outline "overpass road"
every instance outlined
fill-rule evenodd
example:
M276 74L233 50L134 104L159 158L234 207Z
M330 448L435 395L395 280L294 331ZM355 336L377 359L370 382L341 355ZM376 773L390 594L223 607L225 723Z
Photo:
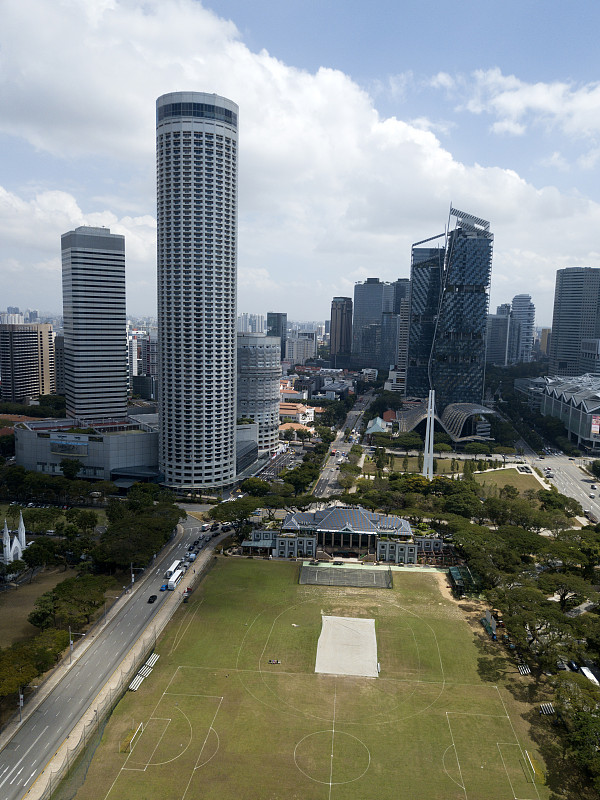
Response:
M152 629L152 621L172 592L159 592L165 572L174 559L184 556L190 543L198 536L200 523L189 516L183 526L183 533L172 546L167 546L132 591L117 602L124 605L105 625L99 624L89 633L89 638L77 645L73 653L72 664L59 667L65 670L64 676L33 712L29 714L0 752L0 799L5 800L21 800L106 682L121 663L137 639L146 631ZM215 542L206 545L200 552L195 563L199 566L212 556ZM156 603L148 604L148 596L157 594ZM173 611L178 607L174 602Z

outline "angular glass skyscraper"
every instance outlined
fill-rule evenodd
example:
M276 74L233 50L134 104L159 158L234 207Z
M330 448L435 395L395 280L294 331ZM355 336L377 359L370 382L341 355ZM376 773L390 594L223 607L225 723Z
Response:
M238 105L213 93L177 92L161 96L157 101L157 241L160 433L159 464L166 484L176 489L218 488L231 484L235 477L236 386L236 261L237 239L237 153Z
M443 248L413 246L411 285L411 326L407 394L426 397L425 389L435 389L437 413L441 414L446 406L452 403L481 403L483 398L485 366L486 330L491 272L493 239L487 221L451 208L450 216L456 218L456 226L446 234ZM442 238L438 236L426 242Z

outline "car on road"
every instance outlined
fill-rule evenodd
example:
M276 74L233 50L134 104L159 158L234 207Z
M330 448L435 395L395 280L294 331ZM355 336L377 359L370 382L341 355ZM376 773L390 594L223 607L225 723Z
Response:
M597 490L597 485L595 484L591 484L590 488L593 490Z
M161 584L160 590L161 592L169 590L168 589L168 584L163 584L162 586Z
M154 603L157 599L157 595L151 595L148 599L147 603L148 602L150 604Z
M590 493L589 496L592 500L593 499L595 498L595 494L594 493Z
M220 526L219 525L218 523L211 524L210 531L215 532L213 531L218 531Z

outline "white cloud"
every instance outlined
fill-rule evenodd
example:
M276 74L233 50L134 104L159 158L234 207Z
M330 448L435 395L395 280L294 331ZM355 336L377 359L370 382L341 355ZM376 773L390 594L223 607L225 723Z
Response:
M549 314L554 270L569 263L583 263L594 256L593 233L600 228L600 206L585 198L562 194L551 187L537 189L511 170L462 164L438 141L436 121L383 118L376 110L372 96L339 70L320 68L315 74L288 66L265 52L253 53L246 47L234 25L190 0L6 0L0 32L0 131L25 141L44 154L39 163L53 162L53 172L39 176L39 186L56 186L56 191L34 191L16 181L0 191L0 233L7 244L0 256L0 268L11 274L17 263L17 277L2 293L11 304L60 308L59 234L79 224L103 224L127 237L129 304L132 313L153 313L155 292L154 103L160 93L177 90L216 91L240 104L240 155L239 308L246 311L286 310L291 318L324 318L333 295L351 291L356 276L390 279L409 275L410 243L443 231L450 203L490 220L495 233L494 292L530 291ZM528 87L516 78L491 71L479 73L468 106L472 112L494 114L506 131L528 125L534 113L558 120L561 99L570 98L573 114L585 97L571 88ZM60 165L82 167L77 188L59 191ZM461 81L441 72L431 84L455 92ZM396 91L401 93L412 75L394 77ZM109 172L109 185L97 186L93 164L102 176ZM12 153L4 151L0 157L6 164Z
M594 139L600 132L600 83L596 82L580 85L563 81L527 83L512 75L505 75L497 68L487 70L479 70L473 73L471 80L462 78L461 83L468 97L465 108L473 113L479 114L486 113L496 116L498 120L493 127L494 132L515 132L521 135L528 126L541 123L546 127L556 127L573 138L588 137Z

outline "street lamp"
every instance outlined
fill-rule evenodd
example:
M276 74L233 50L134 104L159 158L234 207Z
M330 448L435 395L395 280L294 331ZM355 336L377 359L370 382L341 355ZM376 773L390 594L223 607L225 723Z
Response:
M119 599L120 596L105 596L104 604L103 625L107 624L106 623L106 605L107 599Z
M75 635L83 637L87 634L84 633L72 632L69 624L69 665L71 665L72 661L73 641L72 636Z

